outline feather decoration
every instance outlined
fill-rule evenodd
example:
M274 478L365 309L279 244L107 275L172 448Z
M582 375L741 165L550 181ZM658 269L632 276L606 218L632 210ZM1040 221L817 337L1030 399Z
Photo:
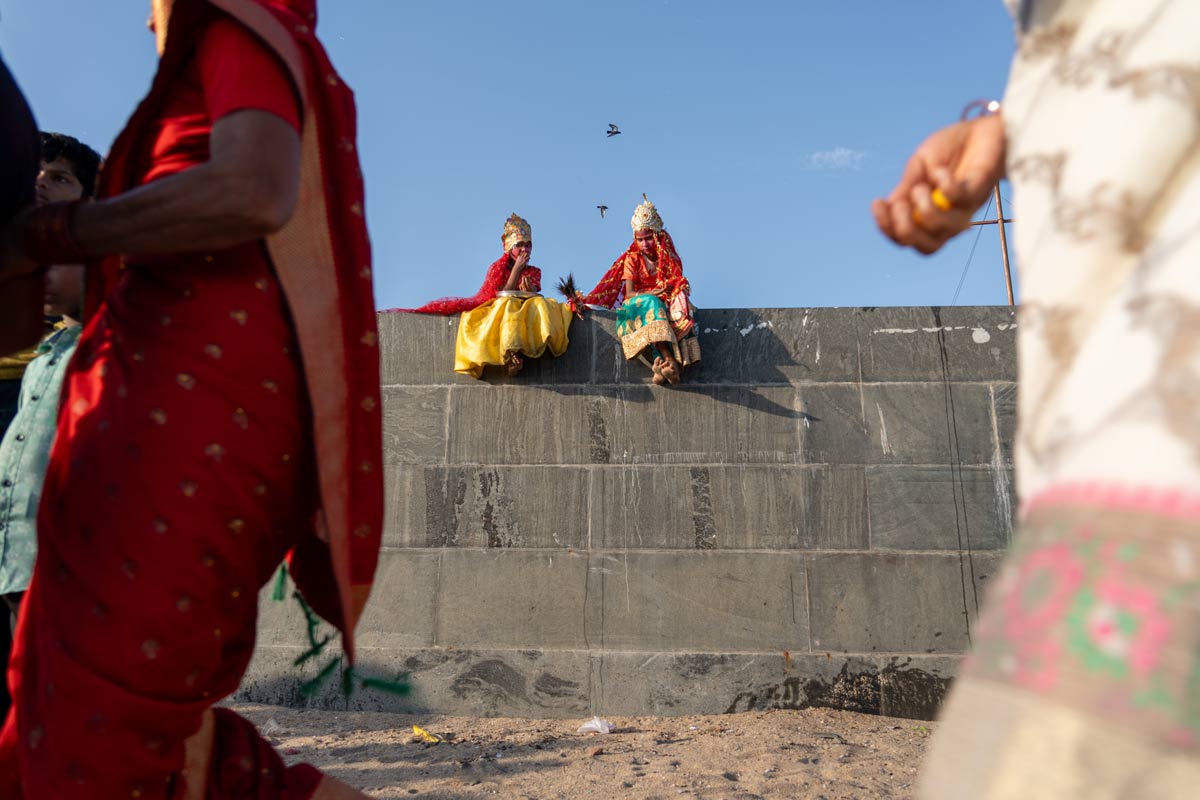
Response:
M557 285L558 290L566 300L568 306L575 315L580 319L584 319L585 312L587 307L583 295L577 288L572 273L568 273L567 278L560 278Z

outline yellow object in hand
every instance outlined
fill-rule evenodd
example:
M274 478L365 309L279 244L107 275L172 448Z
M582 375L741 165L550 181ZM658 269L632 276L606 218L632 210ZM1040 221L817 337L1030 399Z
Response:
M931 194L931 200L935 207L943 211L950 211L953 207L953 205L940 188L934 188Z

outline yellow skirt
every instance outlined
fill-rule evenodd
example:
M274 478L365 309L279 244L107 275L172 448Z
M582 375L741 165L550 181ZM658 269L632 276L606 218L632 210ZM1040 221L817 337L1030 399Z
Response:
M560 356L566 351L568 343L568 329L572 315L568 306L540 296L524 297L502 296L461 315L456 341L455 372L480 378L486 365L502 365L506 354L515 350L531 358L539 358L548 348L554 356Z

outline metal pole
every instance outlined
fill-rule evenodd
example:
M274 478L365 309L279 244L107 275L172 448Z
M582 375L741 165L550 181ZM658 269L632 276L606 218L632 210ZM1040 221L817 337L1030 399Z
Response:
M1009 256L1004 221L1004 216L999 185L998 182L994 188L994 192L997 210L997 222L999 232L1008 303L1009 307L1014 305L1014 299Z

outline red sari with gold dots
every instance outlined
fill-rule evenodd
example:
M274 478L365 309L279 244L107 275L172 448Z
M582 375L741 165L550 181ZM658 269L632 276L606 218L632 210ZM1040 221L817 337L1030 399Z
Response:
M7 798L170 798L183 791L184 741L198 730L204 710L236 689L253 651L258 591L289 551L298 586L316 610L341 627L347 653L377 559L382 512L378 363L360 180L354 151L353 102L312 35L316 12L311 3L176 0L167 46L154 87L117 143L104 175L103 197L188 169L208 159L208 135L215 120L242 109L269 110L303 131L302 201L293 221L278 236L221 251L162 257L129 256L88 271L90 318L68 375L63 408L39 517L39 557L23 609L10 679L17 702L0 739L0 796ZM307 798L322 778L312 767L287 767L246 721L227 711L218 711L208 798Z

